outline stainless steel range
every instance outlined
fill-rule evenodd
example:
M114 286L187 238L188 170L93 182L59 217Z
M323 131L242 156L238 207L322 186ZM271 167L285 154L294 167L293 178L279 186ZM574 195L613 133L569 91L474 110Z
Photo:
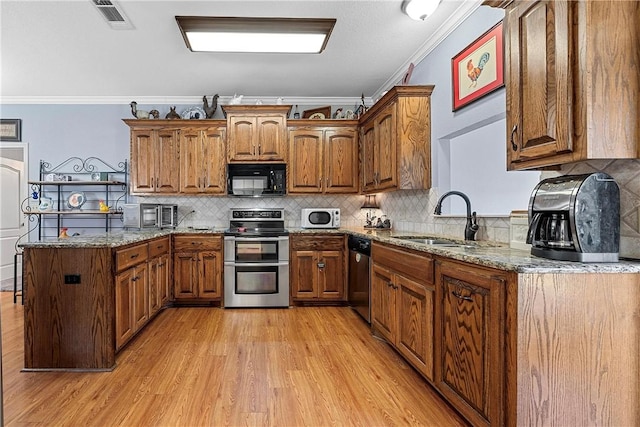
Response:
M225 232L224 255L224 307L289 307L289 238L284 226L284 209L255 209L232 209L229 229Z

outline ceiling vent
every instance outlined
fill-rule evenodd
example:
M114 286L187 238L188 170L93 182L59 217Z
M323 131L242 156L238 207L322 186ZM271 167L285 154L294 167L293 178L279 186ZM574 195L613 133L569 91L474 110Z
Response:
M116 3L115 1L109 0L91 0L92 4L94 5L101 15L112 29L133 29L133 26L124 13Z

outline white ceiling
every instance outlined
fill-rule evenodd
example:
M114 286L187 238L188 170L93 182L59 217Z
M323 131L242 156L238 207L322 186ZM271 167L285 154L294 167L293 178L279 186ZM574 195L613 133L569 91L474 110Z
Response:
M418 62L441 40L479 5L480 0L444 0L434 14L423 22L410 20L401 10L402 0L246 1L220 1L120 0L117 4L135 27L130 30L111 29L90 0L43 1L25 0L0 0L0 100L4 103L27 103L73 102L110 103L151 100L157 102L196 98L217 93L223 98L235 93L258 97L308 98L377 96L401 79L410 62ZM175 15L304 17L335 18L337 22L325 51L319 55L283 54L193 53L187 49L175 22Z

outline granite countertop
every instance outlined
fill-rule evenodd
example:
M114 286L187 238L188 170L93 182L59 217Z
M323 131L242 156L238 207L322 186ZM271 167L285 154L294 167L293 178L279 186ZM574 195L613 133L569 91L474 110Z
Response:
M528 251L510 248L506 245L488 241L465 242L458 237L446 236L431 236L408 232L401 232L385 229L365 229L361 227L345 227L338 229L312 229L288 228L289 234L315 234L322 233L349 234L369 238L374 241L391 244L478 265L521 273L640 273L640 260L622 260L617 263L586 263L558 261L532 256ZM171 234L224 234L225 228L197 228L185 227L176 229L141 231L120 231L88 236L77 236L64 239L50 239L39 242L23 242L18 245L24 248L63 248L106 247L116 248ZM448 239L460 244L460 246L443 246L422 244L401 239L410 237Z

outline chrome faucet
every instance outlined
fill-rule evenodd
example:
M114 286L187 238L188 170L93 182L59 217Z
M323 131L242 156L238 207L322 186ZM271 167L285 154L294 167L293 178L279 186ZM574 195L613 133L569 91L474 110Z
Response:
M475 236L479 228L477 223L476 212L471 213L471 204L469 199L464 193L457 191L449 191L441 196L437 202L434 214L439 215L441 214L442 204L443 200L447 197L451 195L457 195L463 198L466 204L466 224L464 233L465 237L465 240L475 240Z

